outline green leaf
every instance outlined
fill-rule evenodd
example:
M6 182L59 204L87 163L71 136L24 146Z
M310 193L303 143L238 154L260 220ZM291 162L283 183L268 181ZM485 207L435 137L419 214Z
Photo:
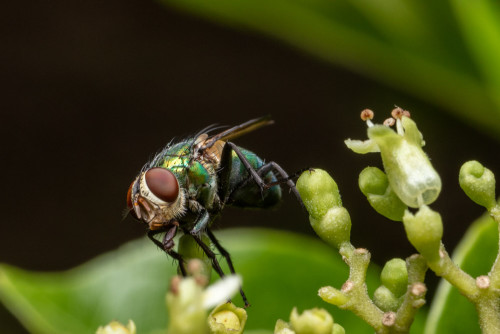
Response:
M442 280L440 283L429 313L429 317L425 329L426 334L439 333L465 333L470 334L477 333L481 333L475 308L471 303L446 281ZM474 277L487 274L489 272L494 261L498 250L498 229L497 225L489 215L485 215L473 223L456 249L452 257L455 263L468 273Z
M497 94L500 83L500 68L496 59L499 47L500 26L498 19L499 5L490 0L477 1L472 4L462 0L436 1L359 0L355 1L341 0L336 1L326 0L219 0L215 1L197 0L160 0L163 3L217 22L242 29L254 30L280 40L329 62L346 67L353 71L366 75L398 89L404 90L455 113L463 119L471 121L481 130L488 130L496 139L500 138L500 99Z
M93 333L99 325L104 325L115 319L125 324L130 318L135 322L139 333L160 333L166 328L167 320L165 296L169 279L176 271L170 259L145 238L127 244L114 251L99 257L74 269L59 273L43 273L26 271L4 264L0 266L0 299L17 317L31 333ZM317 294L319 288L326 285L340 287L348 276L348 269L334 249L329 247L318 239L286 232L262 229L233 229L216 232L223 245L231 252L236 269L243 276L243 286L251 304L247 310L248 314L247 331L261 329L272 330L278 318L288 321L291 310L296 305L300 311L315 307L323 307L331 313L336 321L353 333L371 333L372 329L350 313L340 310L321 301ZM379 268L372 266L366 279L371 292L379 285L378 278ZM241 306L242 298L238 296L232 301Z

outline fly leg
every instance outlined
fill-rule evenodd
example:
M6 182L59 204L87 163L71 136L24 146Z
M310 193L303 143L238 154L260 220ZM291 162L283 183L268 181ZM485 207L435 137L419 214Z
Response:
M231 273L234 274L236 273L229 253L225 248L223 248L210 229L206 230L208 236L217 249L220 253L225 259L229 267ZM244 302L246 308L250 305L242 288L240 288L240 293Z
M203 242L200 237L195 234L190 234L199 245L210 259L213 267L220 277L224 277L225 275L221 268L219 263L217 260L216 255L210 248L210 247Z
M292 180L299 177L302 173L306 171L313 172L314 170L313 168L307 167L308 168L303 168L286 177L283 177L274 182L268 183L267 186L270 187L280 184L285 183L289 180ZM260 172L260 169L257 171Z
M262 191L266 188L266 184L262 179L260 175L256 172L242 152L239 149L236 145L230 142L226 142L226 146L227 145L235 152L242 163L252 178L257 184Z
M163 229L155 230L149 230L147 234L150 240L152 240L157 246L163 250L170 256L178 261L180 271L183 277L187 277L184 260L180 254L173 250L174 244L173 238L175 237L178 228L178 224L174 224ZM154 236L162 232L166 232L162 242L156 239Z
M203 240L195 234L191 234L191 235L212 262L212 266L220 277L224 277L225 275L214 252L203 242ZM240 287L240 293L242 298L245 303L245 307L250 305L245 294ZM229 258L229 255L225 249L221 247L218 241L215 242L217 249L221 250L222 248ZM230 267L231 269L231 273L234 273L234 269L230 259L228 263L231 263ZM208 235L211 241L214 234L209 233Z
M264 175L273 170L279 174L281 178L274 182L268 183L264 186L267 188L284 183L286 183L294 194L301 205L304 206L300 195L292 179L304 171L310 169L308 168L299 171L295 173L290 176L275 162L271 161L263 165L258 171L258 175Z

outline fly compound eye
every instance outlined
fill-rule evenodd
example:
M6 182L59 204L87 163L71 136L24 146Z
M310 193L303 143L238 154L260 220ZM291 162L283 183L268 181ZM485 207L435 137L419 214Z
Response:
M134 180L129 187L127 194L127 206L129 210L128 211L133 218L138 219L137 215L134 210L133 206L132 195L133 188L135 184L136 181Z
M174 174L170 171L164 168L156 167L148 170L145 174L145 180L148 187L151 192L157 197L162 200L166 202L173 202L177 199L179 192L179 186L176 178Z

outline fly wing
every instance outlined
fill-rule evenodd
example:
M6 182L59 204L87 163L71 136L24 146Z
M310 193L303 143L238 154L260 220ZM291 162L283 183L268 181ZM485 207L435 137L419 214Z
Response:
M247 133L255 130L261 127L273 124L275 122L271 119L271 115L267 115L259 118L250 120L242 124L233 127L228 129L205 140L204 144L202 149L206 149L212 147L218 140L225 142L241 136Z

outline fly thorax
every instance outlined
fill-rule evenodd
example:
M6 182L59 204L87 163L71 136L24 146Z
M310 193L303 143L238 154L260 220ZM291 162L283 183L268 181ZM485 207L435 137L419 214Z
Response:
M193 147L193 153L194 159L202 163L204 167L212 172L219 168L220 163L223 149L226 142L219 140L211 143L207 140L209 135L205 134L201 134L195 141Z

